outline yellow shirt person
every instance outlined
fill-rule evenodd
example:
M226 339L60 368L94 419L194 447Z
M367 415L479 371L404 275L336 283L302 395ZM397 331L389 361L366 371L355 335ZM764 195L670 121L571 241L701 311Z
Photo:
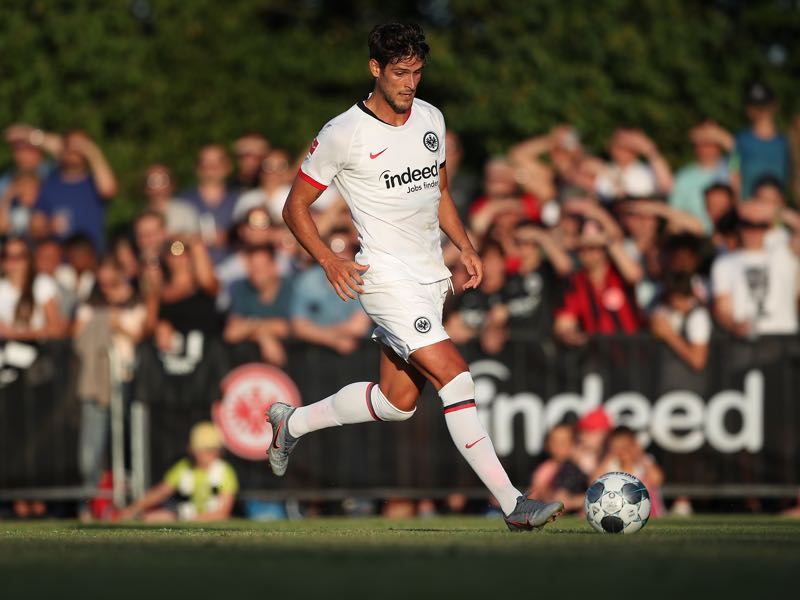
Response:
M223 446L222 436L214 424L210 422L200 422L193 427L190 434L189 450L191 457L180 460L168 470L162 482L152 488L140 499L120 512L117 518L121 520L140 518L147 522L192 521L204 521L223 520L230 516L239 486L236 475L231 465L221 458ZM178 503L172 506L167 501L177 495Z

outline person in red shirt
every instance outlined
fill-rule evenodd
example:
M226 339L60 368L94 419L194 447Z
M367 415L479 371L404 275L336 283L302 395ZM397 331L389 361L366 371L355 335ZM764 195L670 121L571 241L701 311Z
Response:
M556 311L555 334L558 340L567 345L578 346L586 343L589 335L601 334L634 333L640 330L644 320L634 297L633 287L642 277L641 267L624 251L622 231L608 213L598 205L583 200L566 204L564 210L583 220L578 251L578 256L581 267L570 278L561 307Z

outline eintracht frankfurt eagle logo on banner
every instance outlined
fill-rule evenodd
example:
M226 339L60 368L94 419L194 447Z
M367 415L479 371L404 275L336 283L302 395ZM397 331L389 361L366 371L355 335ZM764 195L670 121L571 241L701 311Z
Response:
M266 458L265 450L272 441L272 428L266 417L269 407L275 402L282 402L296 407L301 405L300 394L294 382L282 371L275 367L258 363L251 363L235 368L221 382L222 398L212 406L212 418L223 434L225 445L229 450L239 457L251 460L262 460Z

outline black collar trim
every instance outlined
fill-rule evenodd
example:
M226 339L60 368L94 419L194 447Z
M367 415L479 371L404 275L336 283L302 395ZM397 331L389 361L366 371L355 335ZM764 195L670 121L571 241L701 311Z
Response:
M359 100L357 104L358 108L362 110L363 112L384 124L394 127L397 127L381 119L372 111L366 106L363 100Z

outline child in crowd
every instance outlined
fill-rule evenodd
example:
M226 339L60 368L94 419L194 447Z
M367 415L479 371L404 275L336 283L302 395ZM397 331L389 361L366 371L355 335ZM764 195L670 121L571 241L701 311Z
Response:
M654 310L651 316L651 329L654 336L662 341L683 361L696 372L702 371L706 365L712 328L710 313L699 301L693 292L691 275L687 273L669 273L666 277L662 302Z
M222 459L223 443L221 433L211 422L201 422L194 425L190 433L189 458L182 459L167 472L162 482L153 487L140 499L121 511L117 516L117 520L141 519L147 522L196 521L213 521L227 519L231 514L238 489L238 481L232 466Z
M581 416L577 424L577 444L573 456L573 460L581 471L589 477L594 473L602 456L606 439L612 428L612 421L601 406Z
M642 481L649 491L651 502L651 516L656 517L662 514L664 510L661 498L661 488L664 478L663 472L651 455L645 453L633 430L624 426L619 426L613 430L608 438L606 454L594 474L594 479L605 473L621 471L634 475Z
M530 496L549 502L554 501L563 501L566 511L578 511L582 509L587 482L587 477L578 467L573 460L575 448L575 431L571 425L564 423L557 426L550 430L546 442L546 448L549 458L537 467L532 476Z

